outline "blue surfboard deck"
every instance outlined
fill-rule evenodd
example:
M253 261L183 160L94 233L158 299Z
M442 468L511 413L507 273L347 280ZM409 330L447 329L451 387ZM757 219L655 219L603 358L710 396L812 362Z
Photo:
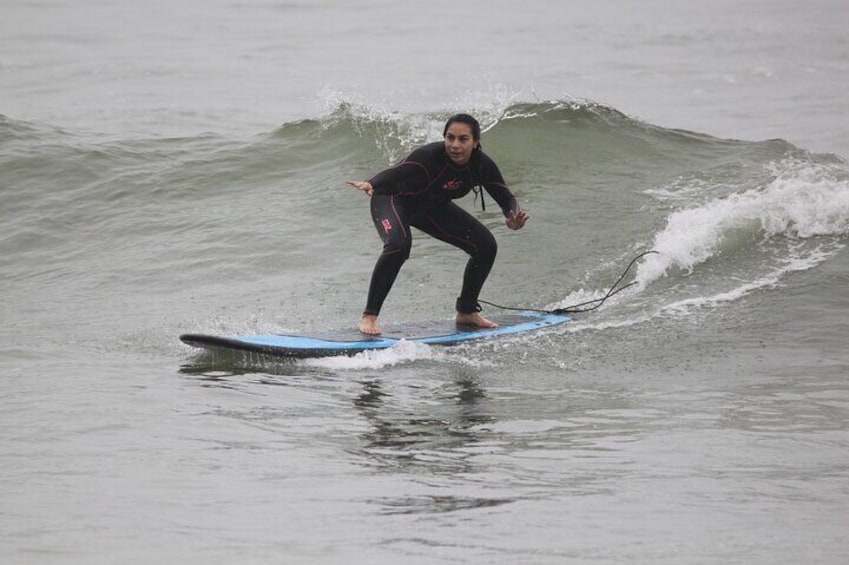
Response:
M496 328L480 328L476 326L457 324L453 321L395 325L385 326L380 336L369 336L361 333L356 329L318 332L312 335L293 335L277 334L220 336L197 334L182 334L180 340L191 346L212 350L221 349L233 351L252 352L279 357L302 358L348 355L353 355L366 351L390 348L403 340L431 345L456 345L466 342L522 333L569 322L571 318L565 315L523 312L489 318L500 325Z

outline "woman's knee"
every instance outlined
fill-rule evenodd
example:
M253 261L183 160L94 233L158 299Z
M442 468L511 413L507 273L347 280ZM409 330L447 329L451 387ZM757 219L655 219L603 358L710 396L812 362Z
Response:
M484 233L481 233L477 239L475 247L475 255L481 260L490 262L494 260L497 254L498 246L495 237L488 230Z
M408 234L404 236L385 238L382 255L386 256L391 255L401 262L406 261L409 257L411 249L412 240L411 236Z

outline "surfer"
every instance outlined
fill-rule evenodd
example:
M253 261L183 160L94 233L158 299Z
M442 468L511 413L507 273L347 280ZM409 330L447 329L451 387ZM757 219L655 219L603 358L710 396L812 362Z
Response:
M480 143L481 130L478 121L468 114L457 114L448 119L443 130L443 140L425 145L415 150L397 165L382 171L365 181L350 181L346 182L369 196L372 217L384 247L372 273L366 305L359 328L362 333L376 335L381 333L377 319L384 301L411 249L412 240L410 226L463 250L470 256L465 269L461 293L456 302L456 322L487 328L497 327L497 324L481 315L478 297L495 259L497 246L494 236L484 225L452 201L474 190L476 195L482 188L492 196L501 208L509 229L520 230L529 218L510 191L494 161L482 151Z

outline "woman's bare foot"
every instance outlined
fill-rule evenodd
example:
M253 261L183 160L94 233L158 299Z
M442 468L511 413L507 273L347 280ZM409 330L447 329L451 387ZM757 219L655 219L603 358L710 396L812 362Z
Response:
M469 313L464 313L458 312L456 318L456 324L472 325L484 328L497 328L498 324L487 319L477 312Z
M359 328L359 332L369 335L379 335L382 333L380 328L377 322L377 316L368 314L364 314L361 321Z

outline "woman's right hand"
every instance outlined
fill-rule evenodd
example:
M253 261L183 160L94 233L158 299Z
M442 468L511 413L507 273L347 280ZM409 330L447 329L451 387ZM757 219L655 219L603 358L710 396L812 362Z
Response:
M374 193L374 189L372 185L367 181L346 181L346 185L347 184L353 187L366 193L367 196L371 197Z

